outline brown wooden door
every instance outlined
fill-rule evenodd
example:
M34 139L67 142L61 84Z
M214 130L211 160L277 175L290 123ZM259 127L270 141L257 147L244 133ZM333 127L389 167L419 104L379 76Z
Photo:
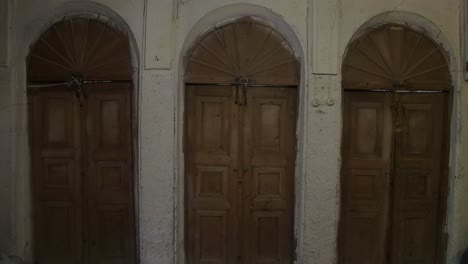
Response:
M447 97L446 93L422 94L398 94L395 130L395 141L392 227L390 236L392 241L390 263L395 264L419 263L428 264L435 264L441 261L440 250L442 235L442 226L440 222L444 213L443 209L440 205L440 196L443 192L446 156L445 149L447 126Z
M88 230L88 246L90 263L103 264L126 264L135 263L135 233L134 210L134 190L132 151L131 95L130 84L118 84L102 85L91 87L84 111L84 118L86 125L86 159L85 170L86 186L85 197L87 205L86 211L87 215L86 221Z
M131 120L131 84L102 84L88 89L89 93L81 102L67 86L49 91L40 91L32 94L32 128L31 133L33 141L33 173L35 193L35 233L36 261L41 264L58 263L96 264L101 263L135 263L134 201Z
M186 97L186 131L185 135L186 145L186 184L186 193L185 198L186 204L187 252L190 263L236 263L238 254L236 243L239 232L238 225L238 207L237 188L239 172L238 157L238 105L234 104L235 96L234 89L230 87L216 87L188 86Z
M345 92L344 103L343 149L342 186L342 201L340 235L340 262L348 264L383 264L386 256L386 236L389 195L389 177L391 161L392 124L391 113L392 94L388 93L360 92Z
M343 156L342 179L342 202L340 232L340 263L352 264L357 263L378 264L382 263L403 264L409 263L436 264L441 259L442 227L441 221L445 211L440 202L444 191L444 185L446 163L447 123L448 95L444 93L354 92L344 92Z
M217 263L224 264L237 263L292 263L293 241L294 176L295 150L296 89L287 88L249 87L245 101L239 104L237 87L191 85L187 86L186 133L186 246L189 263Z
M80 147L82 140L80 136L81 125L80 118L80 104L72 92L66 90L66 87L59 87L63 90L44 91L33 96L31 102L31 114L32 164L32 173L34 197L34 231L37 263L71 263L78 264L83 263L82 253L83 249L83 242L81 238L83 231L83 198L81 194L81 189L83 184L81 164L82 160L82 151Z

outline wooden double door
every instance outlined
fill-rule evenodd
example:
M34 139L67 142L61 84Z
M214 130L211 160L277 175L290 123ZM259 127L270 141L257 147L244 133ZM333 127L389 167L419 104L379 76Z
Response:
M447 154L449 94L445 92L368 92L344 91L344 109L342 187L342 202L340 230L340 264L430 264L443 263L444 236L442 227L445 213Z
M34 202L34 231L35 263L42 264L68 263L73 264L125 264L136 263L135 251L134 186L132 151L131 83L108 83L110 84L86 85L87 95L78 97L68 86L52 86L30 93L30 122L32 150Z
M209 263L228 264L272 263L276 264L293 263L294 172L295 162L296 89L276 87L248 87L244 94L238 87L208 85L186 85L185 172L186 253L188 263L195 264Z

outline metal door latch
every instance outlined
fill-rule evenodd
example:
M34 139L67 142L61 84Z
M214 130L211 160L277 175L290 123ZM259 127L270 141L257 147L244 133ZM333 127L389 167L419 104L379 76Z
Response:
M243 106L241 105L247 106L247 90L249 82L249 80L248 78L240 77L236 79L236 98L235 103L241 106ZM241 99L239 99L239 90L243 90L241 92Z

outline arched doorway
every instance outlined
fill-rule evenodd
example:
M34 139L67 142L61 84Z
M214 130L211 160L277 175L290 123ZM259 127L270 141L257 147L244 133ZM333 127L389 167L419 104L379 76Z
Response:
M66 17L46 30L30 48L27 71L28 87L28 99L30 106L29 124L30 130L34 215L34 256L36 263L136 263L135 214L133 156L133 125L132 114L133 96L132 71L129 41L125 34L111 27L109 21L104 21L101 16L90 18Z
M451 81L447 59L441 47L423 33L404 25L391 24L372 29L349 45L343 64L343 102L342 182L339 248L339 263L355 264L408 263L434 264L443 262L445 243L443 231L446 202L451 89Z
M296 149L297 91L300 80L298 63L287 41L274 29L253 18L243 18L213 29L202 37L187 54L187 65L185 75L185 225L186 254L188 263L291 263L293 259L294 185L294 173Z

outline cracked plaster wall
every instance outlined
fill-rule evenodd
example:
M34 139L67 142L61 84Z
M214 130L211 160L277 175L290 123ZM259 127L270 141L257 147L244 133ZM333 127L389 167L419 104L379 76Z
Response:
M377 15L394 10L416 13L425 18L415 22L421 27L439 28L455 60L452 67L456 92L452 143L451 186L448 223L449 243L447 263L456 263L462 249L468 245L468 173L462 164L468 164L468 148L464 126L468 119L468 107L463 104L468 95L464 90L468 89L459 72L461 58L459 30L460 26L459 0L288 0L179 0L149 0L145 6L145 0L99 0L98 3L106 6L125 21L133 35L139 63L135 65L138 88L138 160L139 245L141 262L164 264L183 263L183 210L181 201L183 185L183 158L181 144L183 97L181 81L183 74L183 54L200 34L206 31L210 25L226 18L250 14L259 16L269 21L292 41L298 54L302 57L301 112L298 131L299 147L297 170L296 228L298 263L334 264L336 260L336 234L339 211L339 184L341 125L340 63L348 42L363 25ZM0 172L0 251L30 259L31 247L29 188L29 166L25 98L25 57L29 45L50 21L79 6L100 9L86 1L78 2L66 0L12 0L12 29L10 40L11 63L6 67L0 67L0 145L1 149ZM325 103L327 99L333 99L334 103L331 107ZM320 104L317 108L311 105L316 98Z

